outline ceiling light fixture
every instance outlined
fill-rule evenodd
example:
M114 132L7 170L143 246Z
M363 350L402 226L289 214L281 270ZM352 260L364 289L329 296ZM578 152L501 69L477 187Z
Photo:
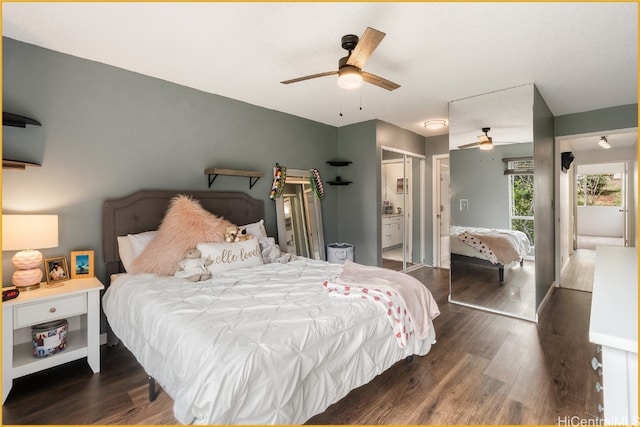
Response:
M447 125L447 121L443 119L431 119L433 120L428 120L424 122L424 126L426 129L435 130L443 128Z
M341 67L338 73L338 86L343 89L356 89L362 86L363 79L362 78L361 70L354 66L346 65Z
M599 141L598 144L601 148L606 149L610 149L611 147L611 145L609 144L606 136L602 136Z
M492 139L489 136L487 139L483 140L479 143L479 149L484 150L489 150L493 149Z

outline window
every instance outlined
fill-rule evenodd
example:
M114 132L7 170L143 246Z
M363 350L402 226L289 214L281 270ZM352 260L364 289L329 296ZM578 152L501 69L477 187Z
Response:
M577 206L622 206L622 174L615 173L609 174L595 174L577 175Z
M510 215L511 229L521 231L527 235L533 248L535 243L534 236L534 167L533 158L524 158L502 159L505 163L506 167L504 174L509 176L509 193Z

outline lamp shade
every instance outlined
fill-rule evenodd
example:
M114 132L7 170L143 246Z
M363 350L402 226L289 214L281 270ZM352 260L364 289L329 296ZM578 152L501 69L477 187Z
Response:
M2 250L6 251L30 249L38 249L58 247L58 215L2 215Z

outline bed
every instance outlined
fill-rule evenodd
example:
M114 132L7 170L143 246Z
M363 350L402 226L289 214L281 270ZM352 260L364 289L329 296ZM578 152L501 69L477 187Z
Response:
M351 390L365 384L400 360L428 353L436 339L432 319L438 314L437 307L424 308L428 326L421 336L407 334L403 347L394 335L386 309L363 297L336 296L327 291L327 283L336 278L346 266L300 257L283 262L272 262L226 271L204 281L193 282L175 277L125 273L117 245L118 236L147 232L158 228L174 196L179 193L189 195L200 202L204 208L237 224L255 223L263 218L263 203L243 193L221 192L142 191L127 197L105 201L103 221L105 263L113 279L103 298L103 306L110 328L110 342L121 341L132 353L145 370L174 401L174 414L178 422L200 424L301 424L347 395Z
M530 252L531 244L525 233L516 230L494 229L472 227L450 226L450 241L451 261L468 263L497 269L500 284L504 282L504 270L518 265L522 266L525 256Z

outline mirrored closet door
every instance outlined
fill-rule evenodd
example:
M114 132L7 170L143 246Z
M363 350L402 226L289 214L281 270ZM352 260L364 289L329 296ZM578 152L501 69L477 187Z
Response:
M536 314L536 280L534 226L534 208L533 86L523 86L450 102L450 242L451 259L450 278L450 301L456 303L534 321ZM491 147L482 147L483 142L491 143Z
M424 256L424 210L420 208L424 203L424 157L412 154L391 148L383 148L382 152L381 175L381 244L382 266L399 271L407 271L422 264Z

